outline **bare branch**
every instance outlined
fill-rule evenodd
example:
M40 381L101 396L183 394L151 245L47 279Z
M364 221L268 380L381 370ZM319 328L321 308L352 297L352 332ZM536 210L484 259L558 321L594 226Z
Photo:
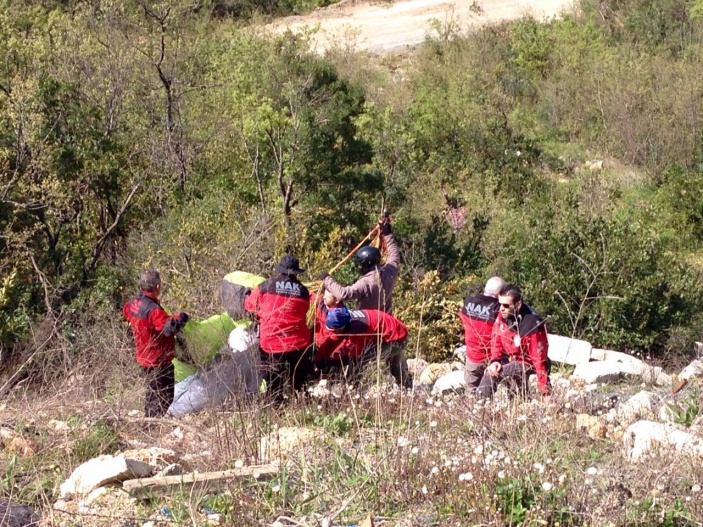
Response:
M101 254L105 244L113 232L117 227L123 216L128 209L133 198L140 186L140 184L136 184L133 188L120 209L115 216L114 222L109 226L95 245L93 251L91 260L88 266L84 268L83 273L82 283L85 283L89 274L93 271Z

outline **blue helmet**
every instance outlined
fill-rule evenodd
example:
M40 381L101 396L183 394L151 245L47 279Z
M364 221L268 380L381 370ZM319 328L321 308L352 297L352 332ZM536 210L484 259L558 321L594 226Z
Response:
M325 321L325 326L331 330L339 330L344 328L351 320L351 315L349 311L346 307L331 308L327 313Z

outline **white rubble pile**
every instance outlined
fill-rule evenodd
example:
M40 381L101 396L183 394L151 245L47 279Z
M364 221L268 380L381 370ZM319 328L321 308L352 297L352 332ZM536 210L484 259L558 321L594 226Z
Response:
M634 462L640 461L650 454L661 453L675 453L686 455L699 460L703 459L703 438L693 434L686 429L671 423L661 423L645 420L641 420L631 425L627 428L623 437L623 444L625 451L625 457Z

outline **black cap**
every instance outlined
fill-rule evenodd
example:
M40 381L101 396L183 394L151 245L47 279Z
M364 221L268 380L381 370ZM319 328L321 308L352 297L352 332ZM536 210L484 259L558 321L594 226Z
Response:
M275 268L279 272L283 274L301 274L305 272L305 270L300 268L298 259L293 256L288 254L283 257L280 262Z

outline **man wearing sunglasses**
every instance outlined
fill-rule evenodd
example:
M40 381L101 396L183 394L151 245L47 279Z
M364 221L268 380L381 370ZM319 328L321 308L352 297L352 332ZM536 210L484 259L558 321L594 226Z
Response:
M529 376L536 374L540 393L545 396L551 395L551 386L549 378L550 368L547 334L543 319L527 305L523 303L521 290L516 285L508 285L502 289L498 298L499 312L492 333L490 364L487 368L478 388L478 394L482 397L489 398L493 396L500 382L508 378L518 394L527 395Z

